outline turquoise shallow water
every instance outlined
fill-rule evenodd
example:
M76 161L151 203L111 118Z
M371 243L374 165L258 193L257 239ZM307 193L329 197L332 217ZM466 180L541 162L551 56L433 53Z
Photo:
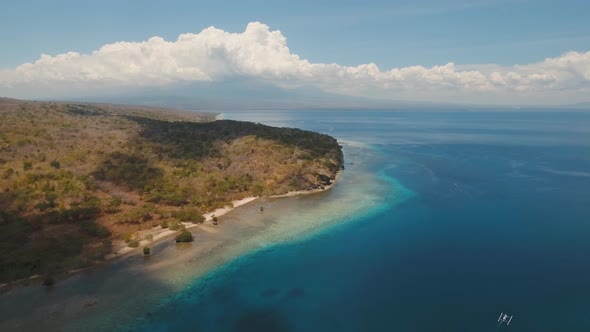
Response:
M45 330L237 331L590 331L590 145L590 112L422 112L312 111L225 112L223 117L320 131L337 137L345 146L347 168L339 184L326 194L264 202L266 216L256 216L251 208L227 220L227 225L261 217L267 226L230 245L239 255L203 276L192 272L201 262L183 261L182 266L148 273L133 267L147 265L139 259L123 261L106 269L73 278L49 293L28 290L0 298L0 322L16 315L38 318ZM501 311L515 315L510 327L498 327L496 320ZM38 309L37 303L45 303L50 311ZM73 313L61 309L79 307L85 307ZM87 302L96 297L99 303Z
M285 111L281 112L227 112L224 117L323 131L345 141L362 142L371 145L371 161L363 157L363 172L375 175L386 188L379 195L383 200L348 217L348 221L287 243L273 245L238 258L189 285L181 292L169 297L153 312L124 327L136 330L163 331L189 330L210 331L590 331L590 171L590 114L571 112L472 113L434 112L365 112ZM515 315L510 327L497 326L496 319L501 311Z

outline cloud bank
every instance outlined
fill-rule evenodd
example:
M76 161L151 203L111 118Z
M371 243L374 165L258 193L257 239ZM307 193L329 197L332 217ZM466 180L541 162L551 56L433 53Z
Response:
M65 96L69 94L116 91L199 82L223 82L234 78L260 80L283 88L312 87L326 92L354 96L395 100L480 102L511 103L551 102L556 103L586 101L590 88L590 53L568 52L558 57L524 65L502 66L492 64L461 66L450 63L433 67L415 66L383 70L373 63L351 66L343 66L338 64L312 63L289 50L286 37L279 31L273 31L265 24L253 22L241 33L229 33L211 26L197 34L189 33L180 35L176 41L167 41L157 36L142 42L119 42L105 45L90 54L70 52L53 56L43 54L36 62L23 64L13 69L0 70L0 95L34 98L40 95L44 97Z

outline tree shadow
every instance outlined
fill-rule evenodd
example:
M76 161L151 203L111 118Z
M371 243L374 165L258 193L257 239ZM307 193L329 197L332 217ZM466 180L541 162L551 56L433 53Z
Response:
M151 165L148 159L137 155L119 152L114 152L107 155L93 174L96 179L102 181L108 181L131 189L142 190L148 185L154 185L163 178L164 172L160 169Z
M324 157L329 157L337 161L339 165L333 165L338 168L342 164L343 156L336 139L328 135L294 128L284 128L272 127L257 123L229 120L220 120L205 123L193 122L171 122L131 116L127 116L128 119L137 123L142 127L139 134L139 138L150 143L153 152L157 154L165 153L172 158L185 159L195 159L200 160L207 157L217 157L219 152L217 151L214 142L228 142L234 139L247 136L253 136L257 138L271 140L288 147L298 148L306 152L305 157L309 159Z

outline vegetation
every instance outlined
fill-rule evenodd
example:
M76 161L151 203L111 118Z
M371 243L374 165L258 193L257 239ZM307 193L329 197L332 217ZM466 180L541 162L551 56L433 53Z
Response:
M177 211L173 212L172 215L175 218L183 222L191 222L195 224L199 224L204 223L205 219L202 213L199 209L191 208L187 208Z
M217 121L209 114L113 105L31 102L0 98L0 282L40 275L57 275L66 270L80 268L101 260L112 251L111 241L123 239L131 246L140 243L132 234L158 225L180 231L184 230L183 222L204 223L203 214L245 197L285 193L289 191L319 188L324 186L342 166L342 152L335 139L326 135L295 129L270 127L259 124L225 120Z
M147 255L146 256L151 254L151 248L147 246L145 247L143 247L143 255Z
M191 232L185 230L180 233L180 234L176 236L176 242L178 243L187 242L191 242L193 241L193 237Z

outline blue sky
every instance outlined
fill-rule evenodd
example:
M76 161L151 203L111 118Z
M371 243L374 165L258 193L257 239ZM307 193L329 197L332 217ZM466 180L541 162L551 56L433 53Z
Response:
M120 41L145 41L156 35L173 42L182 33L198 33L210 25L227 32L242 33L249 22L262 22L272 31L279 30L286 39L289 50L312 63L336 63L342 66L356 66L374 62L381 71L417 65L428 67L453 63L457 66L480 64L493 64L501 66L525 65L540 62L547 58L554 58L571 51L583 53L590 51L590 2L578 0L548 1L504 1L500 0L468 1L243 1L137 1L122 0L82 1L59 0L50 1L3 1L0 13L0 41L2 45L0 68L11 70L21 64L37 60L42 53L54 56L71 50L85 55L105 45Z

